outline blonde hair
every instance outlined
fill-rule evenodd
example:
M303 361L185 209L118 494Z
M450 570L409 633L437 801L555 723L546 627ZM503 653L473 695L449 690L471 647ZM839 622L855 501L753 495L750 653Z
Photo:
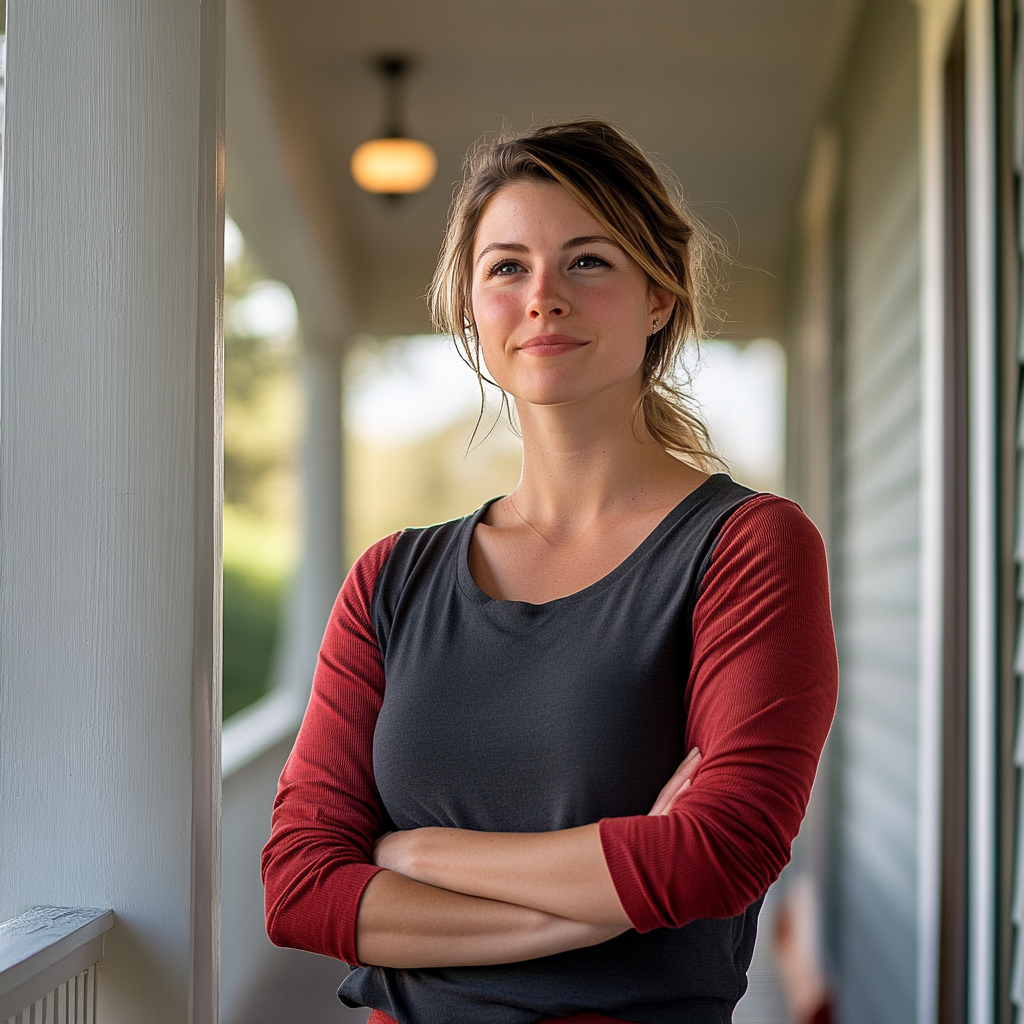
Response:
M646 274L652 284L671 293L677 299L666 323L649 337L641 371L641 391L636 408L650 436L664 449L703 470L713 471L724 465L712 448L707 428L690 406L691 399L676 380L685 343L704 337L712 314L713 272L724 251L715 237L688 213L676 183L669 186L637 144L614 126L599 120L578 120L532 128L529 132L500 135L477 146L467 159L466 175L452 205L441 254L428 294L433 321L440 333L450 333L484 388L479 341L472 313L472 252L479 223L490 197L515 181L557 182L600 223Z

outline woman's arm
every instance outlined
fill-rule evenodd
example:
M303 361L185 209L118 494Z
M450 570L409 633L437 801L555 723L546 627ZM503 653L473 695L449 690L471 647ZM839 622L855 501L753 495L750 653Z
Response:
M583 827L546 833L489 833L443 828L427 828L394 833L383 840L375 854L375 862L411 879L489 900L513 900L520 905L580 922L624 930L631 924L620 902L604 859L597 823Z
M374 862L419 882L490 900L512 900L523 906L598 927L625 930L631 925L620 901L606 863L598 828L596 824L545 833L490 833L444 828L426 828L390 833L374 846ZM690 785L690 779L701 759L695 747L668 781L649 814L666 815Z
M823 547L816 531L796 505L765 495L748 502L726 523L695 609L692 668L687 691L689 739L704 753L691 785L670 799L659 797L662 814L605 820L599 825L542 834L492 834L440 829L395 834L381 842L377 861L435 885L599 923L628 920L640 931L679 926L697 918L733 916L763 894L784 866L803 815L817 763L835 708L837 671Z
M311 696L297 739L281 776L273 813L271 836L262 853L267 932L274 944L316 952L353 964L358 963L355 940L357 909L365 887L381 869L372 864L370 853L373 842L382 830L383 818L372 772L372 737L384 694L384 670L379 646L371 623L370 606L375 583L394 546L397 534L374 545L353 565L335 603L322 642Z
M613 925L588 924L517 905L469 896L415 881L393 871L382 871L368 883L359 905L356 940L361 961L380 966L412 968L483 965L516 962L601 943L628 929L626 917Z

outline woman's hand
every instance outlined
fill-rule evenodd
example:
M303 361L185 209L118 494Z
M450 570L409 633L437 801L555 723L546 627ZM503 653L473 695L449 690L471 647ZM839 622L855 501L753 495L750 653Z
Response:
M687 755L673 775L660 792L648 816L668 815L679 796L691 785L691 778L701 759L701 754L698 748L694 747Z

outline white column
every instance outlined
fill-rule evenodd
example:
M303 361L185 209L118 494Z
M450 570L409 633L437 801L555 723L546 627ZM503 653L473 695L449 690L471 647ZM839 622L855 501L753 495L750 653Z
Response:
M998 450L997 433L997 338L996 123L994 6L983 0L968 0L965 7L966 43L969 398L969 519L970 523L969 644L969 687L968 1010L969 1024L991 1024L996 1020L998 815L997 810L998 618L997 555Z
M342 451L341 392L342 349L337 340L305 336L301 365L306 409L306 426L302 456L303 492L303 550L300 566L286 606L282 654L276 683L301 696L304 702L309 692L320 644L328 618L343 579Z
M86 4L34 0L9 6L3 250L0 481L0 801L4 847L0 860L0 920L40 903L112 908L117 916L98 975L98 1019L105 1024L213 1023L217 1017L220 662L220 517L223 9L222 0L94 0Z

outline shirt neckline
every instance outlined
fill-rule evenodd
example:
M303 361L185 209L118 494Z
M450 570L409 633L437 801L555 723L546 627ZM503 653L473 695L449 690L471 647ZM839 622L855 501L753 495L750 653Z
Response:
M491 506L503 496L495 496L464 521L464 528L459 540L457 573L459 585L464 595L475 604L536 611L579 600L606 588L631 570L672 526L721 482L730 479L726 473L716 473L711 475L687 495L662 518L633 551L607 573L591 584L570 594L545 602L535 603L525 601L493 598L481 589L472 576L468 562L469 549L474 530Z

